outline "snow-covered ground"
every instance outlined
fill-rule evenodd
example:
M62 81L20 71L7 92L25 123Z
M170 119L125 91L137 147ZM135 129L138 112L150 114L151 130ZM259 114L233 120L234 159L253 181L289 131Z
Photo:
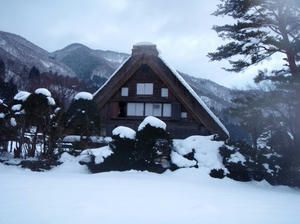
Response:
M107 224L113 223L132 224L158 224L162 223L183 224L189 223L196 224L221 224L248 224L298 224L300 219L300 190L279 186L274 187L265 182L250 182L246 183L234 181L228 178L220 179L211 178L208 174L212 168L222 168L221 159L217 149L224 143L211 140L212 136L191 136L187 139L174 141L174 151L171 157L174 162L183 167L193 166L198 161L199 168L185 168L172 172L168 171L162 174L135 171L119 172L110 172L94 174L89 173L87 167L80 165L78 161L88 160L89 155L94 155L97 163L101 163L104 159L113 153L108 146L83 151L78 157L74 157L65 152L59 160L64 163L49 171L39 173L13 166L6 166L0 163L0 224L33 224L37 223L50 224L102 223ZM193 151L195 160L188 160L182 156Z
M221 180L209 177L206 170L193 168L182 169L175 172L167 172L163 174L157 174L146 172L131 171L125 172L111 172L95 174L89 174L84 166L79 165L76 158L65 156L65 163L47 172L39 173L0 164L0 223L7 224L62 223L66 224L83 223L120 223L124 224L165 223L179 224L190 223L220 223L224 224L245 223L254 224L265 223L277 223L298 224L300 219L300 191L285 187L273 187L266 183L251 182L247 183L237 182L226 178Z

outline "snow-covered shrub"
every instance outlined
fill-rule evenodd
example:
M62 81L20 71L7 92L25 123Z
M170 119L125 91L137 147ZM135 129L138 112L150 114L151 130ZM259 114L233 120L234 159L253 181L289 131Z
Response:
M150 116L145 118L143 122L139 125L138 130L136 134L136 145L134 153L135 169L142 170L147 170L157 172L161 172L170 167L170 158L171 150L173 146L173 142L169 134L166 130L166 124L162 121L154 117Z
M66 124L66 132L69 134L84 136L80 141L84 143L83 146L89 142L90 140L89 136L96 135L100 133L99 126L99 116L98 111L94 102L91 97L91 94L86 92L79 92L74 98L66 114L65 122Z
M121 126L115 128L112 132L113 136L112 135L112 140L109 145L111 150L113 151L113 155L107 158L103 163L99 165L99 171L110 171L115 170L120 171L129 170L133 168L133 162L134 164L133 155L135 144L135 135L136 135L135 131L127 127Z

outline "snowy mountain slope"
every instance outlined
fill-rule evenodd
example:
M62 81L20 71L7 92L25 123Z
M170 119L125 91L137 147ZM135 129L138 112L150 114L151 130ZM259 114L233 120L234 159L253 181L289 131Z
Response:
M0 57L4 62L6 66L8 79L13 76L18 76L27 75L28 71L35 65L41 72L50 72L48 71L56 72L59 74L67 76L75 76L75 73L68 67L62 63L55 60L51 57L50 53L28 41L22 37L17 35L5 32L0 31Z
M86 79L92 79L96 76L104 78L108 78L129 55L127 54L110 51L95 50L91 49L84 45L76 43L74 43L60 50L53 52L52 55L54 58L63 63L72 69L76 73L79 78Z

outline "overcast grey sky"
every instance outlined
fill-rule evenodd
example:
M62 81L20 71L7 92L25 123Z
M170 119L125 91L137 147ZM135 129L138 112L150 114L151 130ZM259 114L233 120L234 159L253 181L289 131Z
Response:
M184 1L180 0L49 0L0 0L0 30L18 34L48 51L54 51L75 42L84 44L94 49L111 50L130 53L133 44L137 42L146 41L155 43L166 61L178 70L199 77L210 79L228 87L243 87L251 82L256 73L256 67L239 74L226 72L220 68L226 66L226 62L209 62L207 53L215 50L223 42L211 28L216 24L223 24L229 20L225 18L215 17L210 14L216 9L219 0L188 0ZM275 60L267 63L267 67L279 63Z

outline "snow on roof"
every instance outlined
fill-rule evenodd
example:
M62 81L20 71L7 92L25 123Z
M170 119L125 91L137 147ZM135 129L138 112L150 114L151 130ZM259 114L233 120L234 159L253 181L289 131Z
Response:
M37 94L41 94L47 97L51 97L51 94L49 90L45 88L39 88L35 90L36 95Z
M106 86L115 75L123 66L131 57L128 57L118 68L107 80L93 95L94 98L98 93L99 92Z
M134 44L133 46L153 46L156 44L149 42L145 41L143 42L139 42Z
M138 131L142 130L145 126L149 124L150 126L158 128L162 128L162 129L166 130L166 123L155 117L151 116L147 116L142 122L139 126L138 129Z
M121 138L135 139L136 133L133 129L123 126L119 126L114 129L113 129L112 133L113 135L118 136Z
M78 100L80 99L87 100L91 100L93 99L93 95L91 93L87 92L80 92L76 94L74 98L74 100Z
M14 100L23 101L23 102L27 100L27 98L32 94L30 93L25 91L21 91L19 92L14 96Z
M174 68L166 63L164 59L160 56L158 56L172 72L183 85L191 94L198 102L209 114L219 126L229 137L229 133L228 131L218 118L215 115L207 106L201 99L198 95L190 86Z

